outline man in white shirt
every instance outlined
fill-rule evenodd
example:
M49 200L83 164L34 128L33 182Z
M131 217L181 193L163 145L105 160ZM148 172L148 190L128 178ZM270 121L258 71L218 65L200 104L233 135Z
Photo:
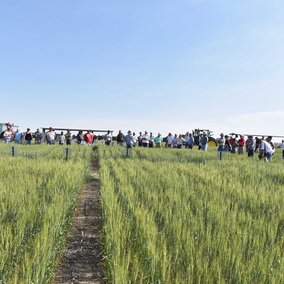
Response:
M274 150L272 142L271 143L272 137L270 136L266 138L268 139L262 141L260 149L259 158L261 159L263 156L266 162L270 161L273 154L274 154Z
M174 138L170 132L167 137L167 147L170 148L172 147L174 140Z
M45 136L46 142L46 143L50 145L50 144L54 144L55 142L56 134L53 128L51 127L50 127L48 132L46 134L46 138Z
M145 147L149 147L150 136L149 136L147 131L145 131L144 135L142 137L142 146Z
M105 142L105 145L109 146L111 144L112 140L112 134L110 130L107 130L109 131L105 134L104 138Z

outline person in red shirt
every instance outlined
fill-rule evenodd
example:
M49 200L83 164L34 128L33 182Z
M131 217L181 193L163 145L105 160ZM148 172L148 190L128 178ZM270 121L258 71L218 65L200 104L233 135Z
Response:
M240 139L238 141L238 154L242 154L244 153L244 149L245 143L246 142L244 136L242 135L240 135Z
M87 133L84 134L84 140L85 144L89 146L90 145L93 143L93 135L89 129L87 132Z

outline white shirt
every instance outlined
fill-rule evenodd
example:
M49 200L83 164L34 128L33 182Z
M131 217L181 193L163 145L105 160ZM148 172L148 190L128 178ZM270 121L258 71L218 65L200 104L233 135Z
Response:
M142 143L149 143L150 137L148 134L144 134L142 137Z
M262 141L261 146L261 150L262 150L266 153L273 153L273 149L271 145L266 141Z
M56 136L56 133L53 131L48 131L46 134L46 140L50 141L54 141Z
M13 138L12 137L12 133L13 135L12 131L7 131L7 129L4 133L4 138L9 139Z
M178 137L176 143L177 141L177 145L183 145L183 144L185 141L186 140L182 137L179 138Z
M172 136L168 136L167 138L167 142L168 144L172 144L174 140L174 137Z
M105 140L108 141L112 141L112 134L108 133L110 134L106 134L105 136Z

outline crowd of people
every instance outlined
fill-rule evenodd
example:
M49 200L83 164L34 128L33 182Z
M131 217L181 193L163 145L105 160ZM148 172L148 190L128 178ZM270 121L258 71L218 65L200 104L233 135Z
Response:
M77 135L73 135L70 130L67 130L65 134L62 130L60 133L56 133L55 129L51 127L49 129L47 132L37 129L33 134L29 128L24 132L20 132L19 130L13 131L12 127L7 127L7 131L4 131L3 136L5 143L9 143L13 141L18 144L24 144L31 145L33 140L35 144L40 144L45 143L51 145L51 144L70 145L74 142L78 144L82 144L89 145L93 144L94 142L95 135L89 130L84 133L81 131L78 132Z
M145 131L144 134L140 131L138 136L129 130L125 136L120 130L117 136L117 144L122 146L124 142L127 148L137 147L162 148L163 143L168 148L187 148L191 149L196 145L200 151L207 151L208 147L209 137L207 132L199 133L197 137L188 131L185 135L179 134L172 135L170 132L164 139L159 132L155 137L152 132ZM251 135L249 135L246 140L244 135L240 135L228 136L221 133L219 138L216 139L217 147L218 152L225 152L242 155L246 152L248 157L253 157L255 153L258 153L258 158L266 161L270 161L275 152L275 147L271 136L258 138ZM111 132L106 135L105 141L106 145L110 145L112 140ZM284 141L283 139L281 144L282 152L282 157L284 160Z
M170 133L165 137L162 137L161 132L154 136L152 132L145 131L144 133L140 132L138 136L133 132L129 130L125 136L120 129L118 133L114 138L111 131L100 137L106 145L113 145L114 141L116 140L118 146L125 146L128 148L136 147L159 148L165 147L168 148L186 148L191 149L195 146L202 151L207 151L209 141L210 141L208 133L204 132L200 133L192 133L188 132L184 135L180 134L179 135ZM88 145L93 144L97 138L91 130L85 131L85 133L81 130L74 136L69 129L65 132L56 133L51 126L47 132L38 129L33 134L29 128L27 128L26 132L13 131L12 127L7 127L7 130L3 133L3 137L6 143L14 142L24 144L31 144L33 140L35 144L40 144L44 143L49 144L71 145L73 143ZM229 136L221 133L219 138L213 140L217 143L217 150L220 152L225 152L242 155L246 152L248 157L253 157L257 152L259 159L270 161L275 152L275 147L271 136L258 138L250 135L245 139L244 135L239 135ZM284 158L284 140L282 140L281 147L283 160Z

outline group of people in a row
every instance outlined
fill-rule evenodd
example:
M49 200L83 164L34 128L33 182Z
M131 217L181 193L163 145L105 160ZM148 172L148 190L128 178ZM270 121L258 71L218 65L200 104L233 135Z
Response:
M161 148L163 144L169 148L187 148L191 149L196 145L199 150L207 151L208 147L209 137L205 132L201 133L197 138L192 133L188 132L184 135L178 134L172 135L170 132L167 137L163 138L159 132L157 136L154 136L152 132L145 131L143 135L141 131L138 137L129 130L126 136L120 130L117 136L117 144L122 146L124 142L128 148L137 146L142 147L157 148ZM242 135L228 136L221 133L219 138L216 139L217 145L217 150L220 152L229 152L233 154L237 153L240 154L247 152L248 157L253 157L256 152L258 152L258 156L261 160L263 158L267 161L269 161L275 152L275 147L271 136L259 138L249 135L247 139ZM111 133L108 133L105 138L106 145L110 145L112 138ZM283 139L281 144L282 152L282 156L284 159L284 141Z
M187 148L191 149L195 146L197 146L199 150L207 151L210 139L208 134L205 132L199 134L197 137L188 131L185 135L179 134L172 135L170 132L166 137L162 137L161 132L154 136L152 132L145 131L144 133L140 132L138 136L133 132L129 130L125 136L120 129L117 136L113 137L112 132L109 131L101 137L107 146L113 144L115 138L117 145L121 146L125 145L129 148L136 147L162 148L164 146L168 148ZM12 128L8 127L3 136L6 143L13 141L17 143L31 144L33 140L35 144L39 144L43 143L50 144L71 145L72 141L78 144L92 145L97 137L89 130L84 133L81 129L75 136L73 135L69 129L65 134L62 130L58 135L51 126L47 132L42 132L38 129L33 134L28 127L26 131L22 133L18 131L13 132ZM271 136L259 138L249 135L247 139L242 135L229 136L221 133L219 138L216 139L218 151L242 154L247 153L248 157L253 157L256 152L259 152L258 156L267 160L270 160L275 151L275 147ZM284 141L283 139L281 144L283 159L284 157Z
M41 132L39 128L33 134L30 129L31 128L27 128L26 132L21 132L18 130L14 131L9 126L6 131L2 134L5 141L5 143L9 143L13 141L19 144L32 144L32 140L36 144L40 144L44 143L49 144L56 144L65 145L63 144L71 145L72 141L76 140L76 143L89 145L94 142L95 135L90 131L86 131L84 134L83 131L79 131L77 135L73 135L69 129L65 134L62 130L59 135L55 131L51 126L47 132L43 131Z
M275 146L272 140L271 136L259 138L257 137L255 138L250 134L246 140L242 134L238 139L238 136L233 137L233 136L230 137L221 133L219 138L217 139L218 147L218 151L222 151L234 153L243 154L246 150L248 157L253 157L257 151L259 159L263 158L267 161L270 161L275 152ZM284 139L281 144L282 150L282 156L284 159Z

